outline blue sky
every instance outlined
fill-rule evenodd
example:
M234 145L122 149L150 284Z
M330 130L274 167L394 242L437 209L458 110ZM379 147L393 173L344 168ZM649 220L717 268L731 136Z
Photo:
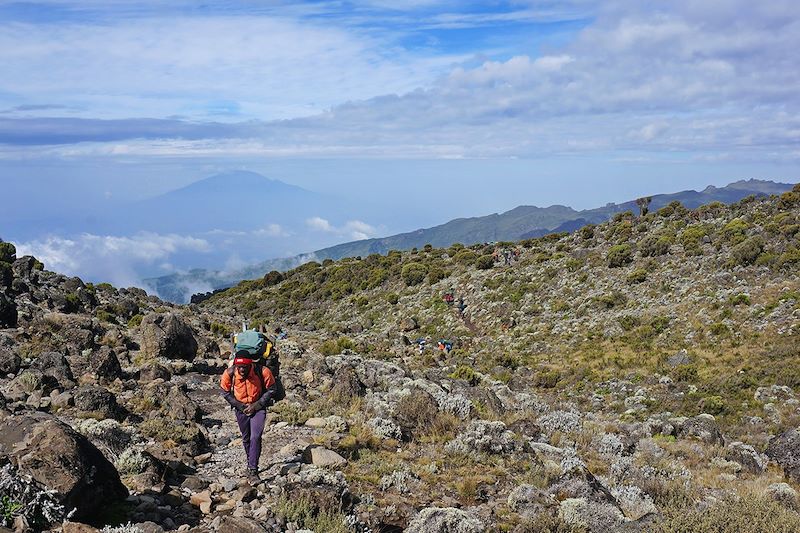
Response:
M385 219L362 221L390 233L434 224L458 216L471 216L509 209L519 204L568 204L580 209L644 194L718 185L749 177L798 182L800 171L800 4L793 0L730 0L643 2L634 0L500 1L390 0L296 2L47 0L38 2L0 2L0 182L6 192L50 194L54 210L63 198L100 202L154 195L225 170L246 169L319 191L388 204ZM451 198L446 208L429 209L420 203L419 196Z

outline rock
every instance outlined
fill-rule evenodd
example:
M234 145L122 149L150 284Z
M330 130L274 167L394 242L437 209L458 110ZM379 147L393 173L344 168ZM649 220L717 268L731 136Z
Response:
M10 346L4 346L0 344L0 376L8 374L15 374L19 371L21 363L21 358L12 350Z
M355 398L364 396L365 392L365 386L360 380L355 370L351 366L343 365L334 372L333 379L333 386L330 392L330 397L336 404L344 406L349 406Z
M170 370L165 366L155 361L151 361L140 369L139 377L139 381L146 383L149 383L157 379L161 379L165 381L169 381L172 375Z
M327 424L326 419L317 417L313 417L308 419L305 423L306 426L317 429L324 429Z
M692 360L688 353L684 348L678 352L668 357L666 361L667 365L671 367L678 367L676 366L691 364Z
M765 493L773 500L779 503L789 509L796 510L800 509L797 491L788 484L786 483L775 483L768 486Z
M682 438L695 438L709 444L724 445L724 439L715 418L709 414L701 414L685 420L678 428L678 436Z
M405 530L405 533L481 533L485 531L485 527L481 521L467 511L450 507L451 508L426 508L422 510L414 517Z
M314 382L315 376L314 378L314 373L310 370L304 370L301 375L301 379L304 384L308 385Z
M782 467L786 476L800 483L800 431L797 429L792 429L770 439L769 443L766 450L766 455Z
M0 455L7 455L22 472L46 487L55 491L60 501L68 508L76 507L74 518L78 520L95 518L98 511L128 497L128 493L114 467L91 442L68 426L49 415L42 413L8 416L0 422Z
M428 428L438 413L438 404L432 395L426 391L414 387L409 395L401 397L399 401L395 404L392 415L394 419L400 427L404 440L409 440L414 437L417 433L421 432Z
M263 525L256 521L248 518L227 516L222 516L216 530L219 533L260 533L268 531Z
M181 484L182 488L198 493L203 490L208 486L208 483L199 477L192 475L191 476L187 476Z
M99 386L85 386L76 390L74 394L75 407L84 415L95 416L101 418L111 418L120 420L123 418L121 410L116 401L115 395L103 387Z
M98 529L83 523L66 521L62 527L62 533L97 533L100 531Z
M178 420L186 420L198 422L202 420L202 412L196 403L190 399L187 393L187 388L185 384L170 387L170 388L163 405L165 408L165 413L171 418Z
M766 470L767 463L767 459L756 451L752 446L739 442L732 442L726 447L725 456L728 460L737 462L746 470L751 473L760 474Z
M544 504L551 502L550 496L540 489L532 485L523 484L518 486L512 490L507 499L507 503L510 508L525 517L533 517L541 512Z
M89 359L87 370L93 374L98 382L102 384L110 383L119 378L123 378L123 373L119 361L115 352L109 346L103 346L98 351L93 353Z
M312 445L303 450L303 460L307 463L322 467L336 467L345 465L348 461L334 451L321 447Z
M163 314L152 313L145 316L141 325L142 338L141 349L143 355L147 358L165 357L171 359L177 358L192 361L197 354L198 344L191 329L183 320L173 313Z
M11 299L2 292L0 292L0 328L13 328L17 326L18 314L16 305L13 299Z
M67 392L57 393L57 391L52 391L56 394L51 394L51 404L53 408L65 408L74 405L74 396L71 392Z
M419 327L418 323L416 319L412 317L407 317L402 319L401 319L398 325L401 331L405 332L409 332L418 329Z
M248 486L244 486L237 489L233 495L233 500L237 501L248 502L252 501L256 498L258 493L256 489Z
M70 367L66 357L62 354L57 352L45 352L33 361L31 367L41 370L44 374L52 377L56 379L61 390L75 388L75 381Z

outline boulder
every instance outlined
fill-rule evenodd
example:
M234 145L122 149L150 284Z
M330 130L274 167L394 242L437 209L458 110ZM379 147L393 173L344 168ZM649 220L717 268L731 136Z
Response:
M407 533L481 533L485 531L485 527L480 520L465 510L453 508L425 508L419 512L409 524L405 531Z
M17 326L18 316L17 308L14 300L9 297L4 293L0 291L0 328L12 328Z
M219 525L216 531L219 533L258 533L267 532L268 530L256 520L242 517L226 516L222 516L220 520Z
M54 491L64 506L76 509L74 520L95 519L99 511L127 497L128 491L122 484L115 468L89 440L52 416L42 413L8 416L0 422L0 455L6 455L17 468L40 484Z
M416 319L412 317L408 317L401 319L398 325L402 332L409 332L418 329L419 327L418 323Z
M19 371L22 361L18 354L14 352L10 346L6 346L0 345L0 377L4 377L5 374L15 374Z
M679 437L686 438L693 438L698 439L708 444L723 445L724 439L715 418L709 414L702 414L686 419L680 426L677 432Z
M50 376L56 379L60 389L67 389L74 388L75 382L73 374L69 364L66 358L63 354L56 352L45 352L35 359L31 366L42 371L46 375Z
M770 439L766 451L766 455L782 467L786 476L800 483L800 431L797 429L792 429Z
M786 483L775 483L768 486L765 493L772 499L788 509L796 510L800 509L797 491L788 484Z
M78 376L82 376L86 374L90 374L92 379L101 384L108 384L119 378L123 378L123 374L119 360L113 349L108 346L102 346L97 350L84 350L82 353L68 357L71 366L74 372Z
M333 385L330 392L330 397L335 403L345 406L349 406L355 398L364 396L365 392L364 384L360 381L356 372L351 366L343 365L334 372L333 381Z
M179 420L186 420L198 422L202 420L202 412L198 406L187 394L187 389L185 384L171 387L162 405L167 416Z
M179 317L175 313L161 314L152 313L145 316L141 324L142 338L141 349L144 356L148 358L164 357L171 359L177 358L192 361L197 354L198 345L191 328Z
M303 459L306 463L321 467L334 467L343 466L348 462L343 457L334 451L318 446L313 445L306 448L303 452Z
M739 442L733 442L727 446L725 456L728 460L737 462L746 470L751 473L757 474L761 474L766 470L767 462L766 458L757 452L752 446Z
M85 415L106 419L104 418L122 419L123 415L122 411L117 403L115 395L103 387L99 386L85 386L76 390L74 394L74 399L75 407Z
M467 455L473 455L477 453L496 454L509 454L522 449L522 444L515 437L513 432L507 429L504 423L500 421L473 420L467 428L454 439L446 444L444 450L449 453L459 453Z
M171 371L165 366L155 361L151 361L139 370L139 381L141 382L148 383L160 379L168 382L171 378Z

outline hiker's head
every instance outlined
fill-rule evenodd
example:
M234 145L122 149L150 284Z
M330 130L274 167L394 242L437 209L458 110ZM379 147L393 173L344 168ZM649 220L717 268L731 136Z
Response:
M237 372L242 375L249 373L252 364L252 360L248 358L242 357L238 355L234 360L234 366Z

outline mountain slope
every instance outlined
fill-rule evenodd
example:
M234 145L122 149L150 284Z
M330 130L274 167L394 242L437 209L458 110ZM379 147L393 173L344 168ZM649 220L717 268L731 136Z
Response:
M639 213L635 200L618 204L611 204L598 208L581 211L558 205L543 208L532 206L520 206L504 213L478 217L456 219L441 225L387 237L348 242L290 258L267 260L243 269L224 273L203 271L193 274L176 274L145 280L148 286L169 301L187 302L191 294L191 289L198 286L198 276L202 278L204 290L214 290L228 287L243 279L257 278L272 270L284 270L310 260L340 259L344 257L367 256L375 253L384 254L391 250L408 250L429 244L439 247L445 247L457 242L468 245L485 242L513 241L578 229L586 224L604 222L616 214L627 211ZM710 186L701 191L686 191L652 196L651 212L676 201L689 208L695 208L716 201L729 204L751 195L760 196L774 192L786 192L793 185L756 180L742 180L721 188Z

